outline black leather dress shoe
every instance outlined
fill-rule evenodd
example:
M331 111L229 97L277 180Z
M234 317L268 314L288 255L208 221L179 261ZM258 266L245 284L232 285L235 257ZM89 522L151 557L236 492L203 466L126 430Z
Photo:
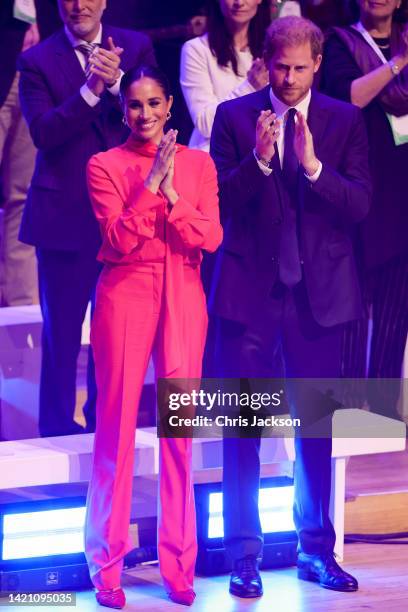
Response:
M249 598L260 597L263 593L262 581L259 572L257 560L255 556L250 555L236 561L234 565L234 569L231 575L230 582L229 592L233 595L243 598Z
M324 555L311 555L301 552L298 555L297 565L298 569L298 578L309 581L318 582L322 587L338 591L349 592L358 591L358 582L354 577L343 570L336 562L333 553L328 553Z

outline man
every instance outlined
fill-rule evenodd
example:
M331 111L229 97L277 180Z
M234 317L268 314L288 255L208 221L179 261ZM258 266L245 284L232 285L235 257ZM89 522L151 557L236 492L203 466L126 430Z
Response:
M360 221L368 212L370 195L366 134L359 109L311 91L313 78L320 65L323 37L317 26L302 17L285 17L272 22L266 37L265 58L269 71L270 87L241 98L223 103L218 107L211 142L211 153L218 168L224 237L217 264L210 305L218 320L218 375L228 378L265 378L274 376L271 365L278 346L282 347L287 378L335 378L339 376L341 332L344 323L361 315L362 306L350 235L354 224ZM357 581L338 566L333 557L335 534L329 516L331 449L331 406L313 404L303 388L288 384L292 411L313 434L313 422L326 424L322 437L296 436L295 491L294 517L299 539L298 576L334 590L353 591L358 588ZM259 462L260 438L224 439L224 507L225 545L234 562L229 592L240 597L255 597L263 594L257 561L262 551L262 536L258 512Z
M20 53L39 42L39 36L36 23L31 21L36 17L33 3L26 2L29 14L17 13L18 18L14 17L15 0L3 0L0 7L0 54L2 58L2 67L0 71L0 176L3 201L3 226L0 241L0 306L17 306L38 303L38 290L36 261L34 247L19 242L18 235L30 181L34 169L35 149L21 111L18 95L19 74L16 70L17 57Z
M101 25L101 19L107 0L59 0L59 12L65 27L22 56L19 63L21 72L20 88L22 108L38 151L35 170L23 219L20 236L23 241L36 246L39 275L40 301L43 315L42 364L40 387L40 432L42 436L63 435L84 431L73 419L75 404L76 363L81 343L81 328L89 300L93 294L99 271L96 255L100 245L100 233L88 199L85 174L87 161L93 154L119 144L124 135L118 96L121 73L134 65L155 63L151 42L142 34ZM84 409L88 432L95 428L95 388L92 358L88 362L88 402Z

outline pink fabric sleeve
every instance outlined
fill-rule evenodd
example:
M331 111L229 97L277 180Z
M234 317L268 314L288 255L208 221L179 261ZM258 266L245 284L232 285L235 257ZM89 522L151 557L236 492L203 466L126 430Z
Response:
M181 239L186 246L191 248L198 247L213 253L222 242L223 232L219 217L218 189L216 168L209 154L206 158L202 179L198 187L200 193L197 208L180 196L171 211L168 220L177 231Z
M87 174L88 188L93 209L101 228L103 243L123 255L129 254L139 243L141 239L152 238L154 234L157 206L163 203L162 198L146 189L142 181L135 186L127 203L124 202L109 171L96 156L89 160L87 168Z

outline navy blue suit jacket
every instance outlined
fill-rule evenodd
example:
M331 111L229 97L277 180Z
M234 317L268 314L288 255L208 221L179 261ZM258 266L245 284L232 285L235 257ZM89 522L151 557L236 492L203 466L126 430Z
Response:
M357 318L362 315L362 303L352 245L352 235L355 224L362 220L369 210L371 186L368 165L368 148L365 128L360 109L313 91L309 110L308 123L313 136L316 155L323 165L319 179L313 184L300 172L298 199L298 230L303 273L313 316L321 326L332 326ZM281 170L277 149L273 159L273 173L266 177L258 166L253 154L256 122L260 112L271 107L268 87L262 90L246 96L220 104L217 110L211 140L211 154L217 166L219 180L221 217L224 225L224 240L218 255L210 298L210 309L215 315L245 323L258 316L259 305L269 296L278 274L282 215L288 195L281 178Z
M18 67L21 72L20 85L20 94L22 109L29 126L33 141L38 150L35 169L23 217L20 235L21 241L43 248L65 250L99 249L100 233L89 200L86 183L86 165L92 155L117 145L127 136L122 121L122 114L117 97L105 92L96 107L89 106L81 96L80 89L86 79L77 57L64 31L60 30L20 56ZM108 48L107 37L112 36L116 45L125 48L121 58L121 67L124 71L136 65L156 63L151 43L147 36L139 33L103 25L102 36L102 46Z

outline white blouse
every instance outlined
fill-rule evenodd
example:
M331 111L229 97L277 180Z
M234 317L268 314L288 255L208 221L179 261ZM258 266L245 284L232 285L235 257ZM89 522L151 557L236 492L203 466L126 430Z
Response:
M187 41L182 47L181 56L180 82L186 103L195 127L189 142L189 147L209 151L211 131L217 106L222 101L240 97L256 90L249 82L246 75L252 64L253 58L249 50L237 52L238 69L239 77L235 74L231 66L225 67L220 67L215 56L210 51L207 34Z

